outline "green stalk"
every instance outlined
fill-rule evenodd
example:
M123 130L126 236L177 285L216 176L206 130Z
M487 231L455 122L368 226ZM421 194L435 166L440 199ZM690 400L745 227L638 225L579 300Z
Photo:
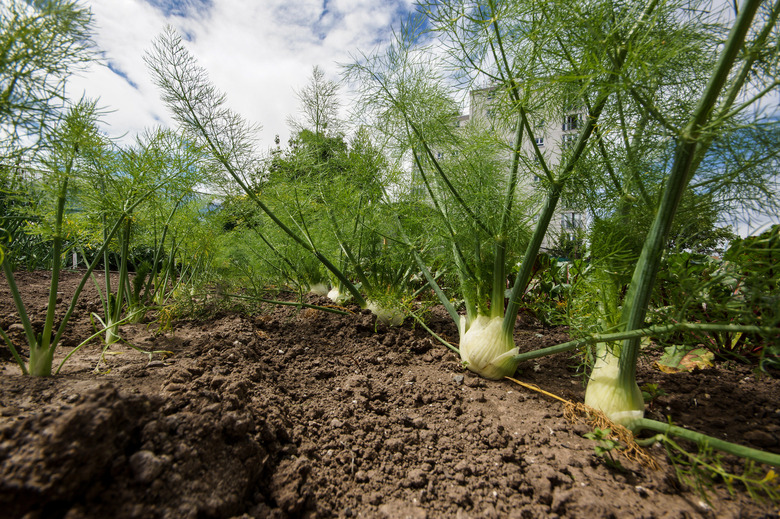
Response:
M109 320L112 310L111 303L111 296L112 290L110 274L110 250L106 247L103 252L104 270L105 299L98 287L98 291L103 305L104 313ZM108 242L108 219L105 209L101 214L102 231L104 239L104 243ZM106 175L105 170L101 168L100 186L102 199L106 200Z
M595 334L568 342L519 354L515 358L518 362L522 362L549 355L574 350L584 346L603 342L607 343L613 341L662 335L681 331L700 332L748 333L765 335L780 334L780 328L772 327L764 327L752 325L738 325L727 323L696 323L682 322L668 325L660 325L620 332L601 334Z
M546 201L536 225L534 233L527 247L520 264L520 270L517 274L508 301L503 323L503 332L507 335L513 334L522 295L531 278L533 266L554 214L561 195L563 186L559 183L553 183L548 192Z
M573 172L575 165L584 152L589 139L594 130L610 96L610 90L606 88L597 94L596 102L587 117L585 125L557 181L552 182L547 198L532 238L527 247L521 263L521 268L516 277L509 299L503 323L503 330L508 336L514 328L520 306L521 293L529 283L534 263L560 198L564 186ZM628 49L639 29L657 6L658 0L652 0L648 4L626 38L625 44L620 47L609 74L615 77L623 67Z
M177 250L176 238L174 236L171 240L171 245L166 265L165 271L160 273L160 278L158 278L159 283L156 283L155 289L154 300L155 304L162 304L166 299L165 294L168 287L169 279L173 285L173 274L175 262L175 257Z
M641 418L632 423L630 429L636 432L643 430L649 430L689 440L701 445L706 445L718 450L743 458L752 460L759 463L770 465L776 467L780 467L780 455L762 451L732 443L666 423L645 418Z
M12 266L7 255L2 264L5 276L9 285L13 299L23 325L28 345L32 349L37 342L36 337L19 292L13 273ZM23 372L27 369L22 365Z
M478 286L476 277L472 275L469 277L470 272L468 266L460 253L460 249L454 241L453 243L453 254L459 281L462 291L466 313L466 319L467 328L476 318L478 314L476 301L478 297L471 292L471 286ZM459 322L459 316L454 322ZM449 302L445 295L439 298L443 297Z
M362 284L364 291L370 294L372 285L367 278L359 262L353 253L342 234L335 216L327 203L324 203L325 211L332 225L333 231L340 248L343 252L355 270L355 273ZM324 200L324 193L321 192Z
M457 241L455 231L432 188L417 152L413 148L412 153L418 171L422 178L435 209L442 219L452 239L453 253L461 286L465 287L478 284L475 274L470 270ZM464 295L468 324L476 317L476 305L468 290L464 290ZM436 285L433 289L446 309L451 306L447 297ZM419 257L415 257L427 280L431 277L427 268ZM447 309L455 322L459 322L457 311ZM411 250L415 250L408 238L404 237L404 239ZM402 235L404 232L399 220L398 225Z
M61 263L62 239L62 226L69 176L72 169L72 158L65 167L65 175L59 191L55 220L55 225L52 250L53 260L47 311L45 319L43 332L39 340L30 345L30 358L29 362L30 372L33 376L46 376L50 374L53 360L54 346L51 342L53 325L57 303L57 293Z
M0 335L8 347L14 359L17 363L22 369L23 375L27 375L29 374L23 360L19 354L13 343L4 331L0 328Z
M740 92L751 74L753 65L762 53L761 49L765 46L767 40L774 31L777 21L780 16L780 0L774 2L774 4L766 21L764 28L755 39L752 47L744 50L746 55L741 67L735 75L735 79L726 95L724 100L714 119L719 120L724 120L735 115L745 107L750 105L766 93L767 89L747 101L732 114L731 110L738 97ZM704 136L703 145L699 147L692 169L695 171L703 160L707 149L716 137L717 133L713 132ZM771 90L777 86L779 80L775 79L772 86L767 87Z
M419 325L438 341L446 347L455 353L460 354L459 349L451 344L428 327L425 323L415 312L411 312L410 316L411 315Z
M499 231L495 239L494 265L493 272L493 285L491 297L491 317L504 317L506 272L506 248L508 228L508 224L512 211L513 202L517 186L519 166L525 115L522 110L517 122L513 147L513 155L508 185L502 210Z
M426 283L424 284L418 289L413 293L411 294L410 299L415 299L424 291L429 288L432 288L426 279ZM443 275L443 271L438 271L435 276L433 276L434 281L442 275Z
M118 327L110 325L116 322L120 321L122 312L124 305L124 296L128 283L128 266L129 246L132 224L131 218L126 217L124 221L124 227L121 236L119 277L116 294L113 302L114 307L109 309L107 316L109 326L106 333L106 345L111 345L119 340ZM110 301L110 293L108 296Z
M439 300L455 323L458 323L460 319L458 312L449 300L420 256L418 252L405 232L402 224L398 215L396 214L397 227L399 231L401 238L411 252L418 266L426 279L427 284L433 289Z
M746 0L732 28L715 69L694 113L680 134L671 171L665 187L662 199L631 280L621 320L625 323L625 330L633 330L643 326L667 237L674 217L685 190L695 170L693 166L697 156L705 151L701 147L703 130L715 107L719 96L728 81L730 71L741 49L756 12L761 4L761 0ZM626 387L635 383L637 361L640 343L638 338L624 340L620 353L620 385Z
M163 255L165 241L173 216L177 211L182 201L180 198L176 202L173 208L167 218L162 231L159 244L155 249L155 253L153 257L153 266L144 290L145 299L149 300L146 295L150 292L152 284L157 278L157 266L161 256Z
M204 265L205 261L203 256L199 256L195 265L191 267L186 280L184 278L184 271L183 269L182 274L176 282L174 288L182 286L191 286L195 277L202 265Z

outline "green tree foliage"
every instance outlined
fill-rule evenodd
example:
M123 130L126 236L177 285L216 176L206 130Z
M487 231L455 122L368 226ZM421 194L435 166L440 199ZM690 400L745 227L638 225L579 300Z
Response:
M372 273L382 272L371 262L378 259L376 244L381 241L374 224L378 222L376 215L381 208L387 169L381 155L373 145L367 131L360 129L350 141L339 135L327 135L303 128L291 141L288 148L274 152L261 176L263 180L253 188L256 195L288 225L299 229L318 250L338 258L339 269L351 276L362 280L364 292L369 292L375 283L370 280ZM315 259L301 254L290 240L273 225L255 205L247 203L243 196L229 199L222 212L231 231L255 237L250 254L236 250L244 259L259 261L266 266L256 265L252 272L266 272L269 279L292 281L304 289L317 284L328 283L326 273ZM240 249L247 249L246 242ZM339 280L332 279L335 286Z
M309 84L295 94L300 102L299 110L302 120L293 117L289 118L288 123L294 132L299 133L304 130L309 131L316 135L338 136L341 132L343 125L339 115L340 103L338 97L338 86L335 82L325 79L325 75L321 68L315 66L312 71L312 75Z

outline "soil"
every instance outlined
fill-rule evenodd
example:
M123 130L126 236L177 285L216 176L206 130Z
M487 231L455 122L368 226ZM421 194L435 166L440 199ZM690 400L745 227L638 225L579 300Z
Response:
M716 480L706 499L679 482L662 448L655 446L647 451L661 467L655 470L618 456L623 469L612 468L594 453L595 442L582 437L590 428L564 419L562 403L509 381L485 381L463 370L456 356L412 323L390 328L375 323L372 314L352 308L351 316L270 305L254 313L221 311L199 319L172 319L168 330L160 330L159 321L121 326L121 337L138 348L170 352L148 356L120 343L111 347L101 362L101 345L93 341L72 357L57 376L42 379L23 376L4 348L0 371L0 516L12 518L206 518L239 517L536 518L551 517L614 518L777 517L776 506L752 500L739 486L732 495ZM780 454L780 380L759 376L748 366L720 366L691 373L664 374L645 359L639 369L640 383L657 383L666 391L647 413L725 439ZM584 390L573 359L561 354L524 365L516 377L566 399L582 401ZM91 282L82 297L54 364L93 331L88 314L99 309L98 294ZM49 273L19 272L16 278L34 325L41 328L47 303ZM566 329L545 329L529 315L520 315L516 339L522 352L567 340ZM5 278L0 281L0 324L19 346L23 338ZM443 311L433 309L428 325L454 342L458 333ZM61 316L81 273L67 272L63 278L57 314Z

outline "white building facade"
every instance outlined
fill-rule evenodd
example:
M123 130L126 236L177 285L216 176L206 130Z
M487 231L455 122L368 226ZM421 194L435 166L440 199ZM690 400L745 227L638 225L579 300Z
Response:
M584 124L585 111L579 108L564 111L531 121L535 144L525 137L523 141L522 148L523 155L529 159L526 163L537 164L539 175L542 171L536 159L535 145L543 156L547 165L551 170L557 167L565 150L574 145ZM478 123L492 128L503 135L506 142L511 146L515 137L514 130L496 121L496 91L493 87L471 90L469 98L469 114L458 117L456 125L462 127L468 124ZM556 246L568 243L569 247L578 248L585 228L585 215L579 211L559 205L542 246L544 250L553 250ZM519 189L530 194L539 187L539 177L521 164Z

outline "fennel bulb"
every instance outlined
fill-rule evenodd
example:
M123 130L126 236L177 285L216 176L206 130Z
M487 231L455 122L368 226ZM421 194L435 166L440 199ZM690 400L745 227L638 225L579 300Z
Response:
M328 298L335 303L342 303L349 300L352 296L349 294L342 294L338 287L332 287L328 293Z
M489 317L480 314L466 329L466 317L461 315L459 328L460 334L460 354L463 365L469 370L489 379L497 380L513 375L516 370L518 362L513 358L520 351L514 344L513 337L505 335L502 330L503 317Z
M329 294L327 286L323 283L316 283L309 286L309 292L316 295L321 296L325 296Z
M644 417L644 402L641 391L634 379L627 385L621 385L620 377L619 355L607 350L606 346L602 342L597 349L598 353L585 393L585 404L601 411L611 420L630 429L633 422Z
M388 308L374 301L367 301L367 307L377 318L379 322L388 326L399 326L402 324L405 317L404 313L399 308Z

